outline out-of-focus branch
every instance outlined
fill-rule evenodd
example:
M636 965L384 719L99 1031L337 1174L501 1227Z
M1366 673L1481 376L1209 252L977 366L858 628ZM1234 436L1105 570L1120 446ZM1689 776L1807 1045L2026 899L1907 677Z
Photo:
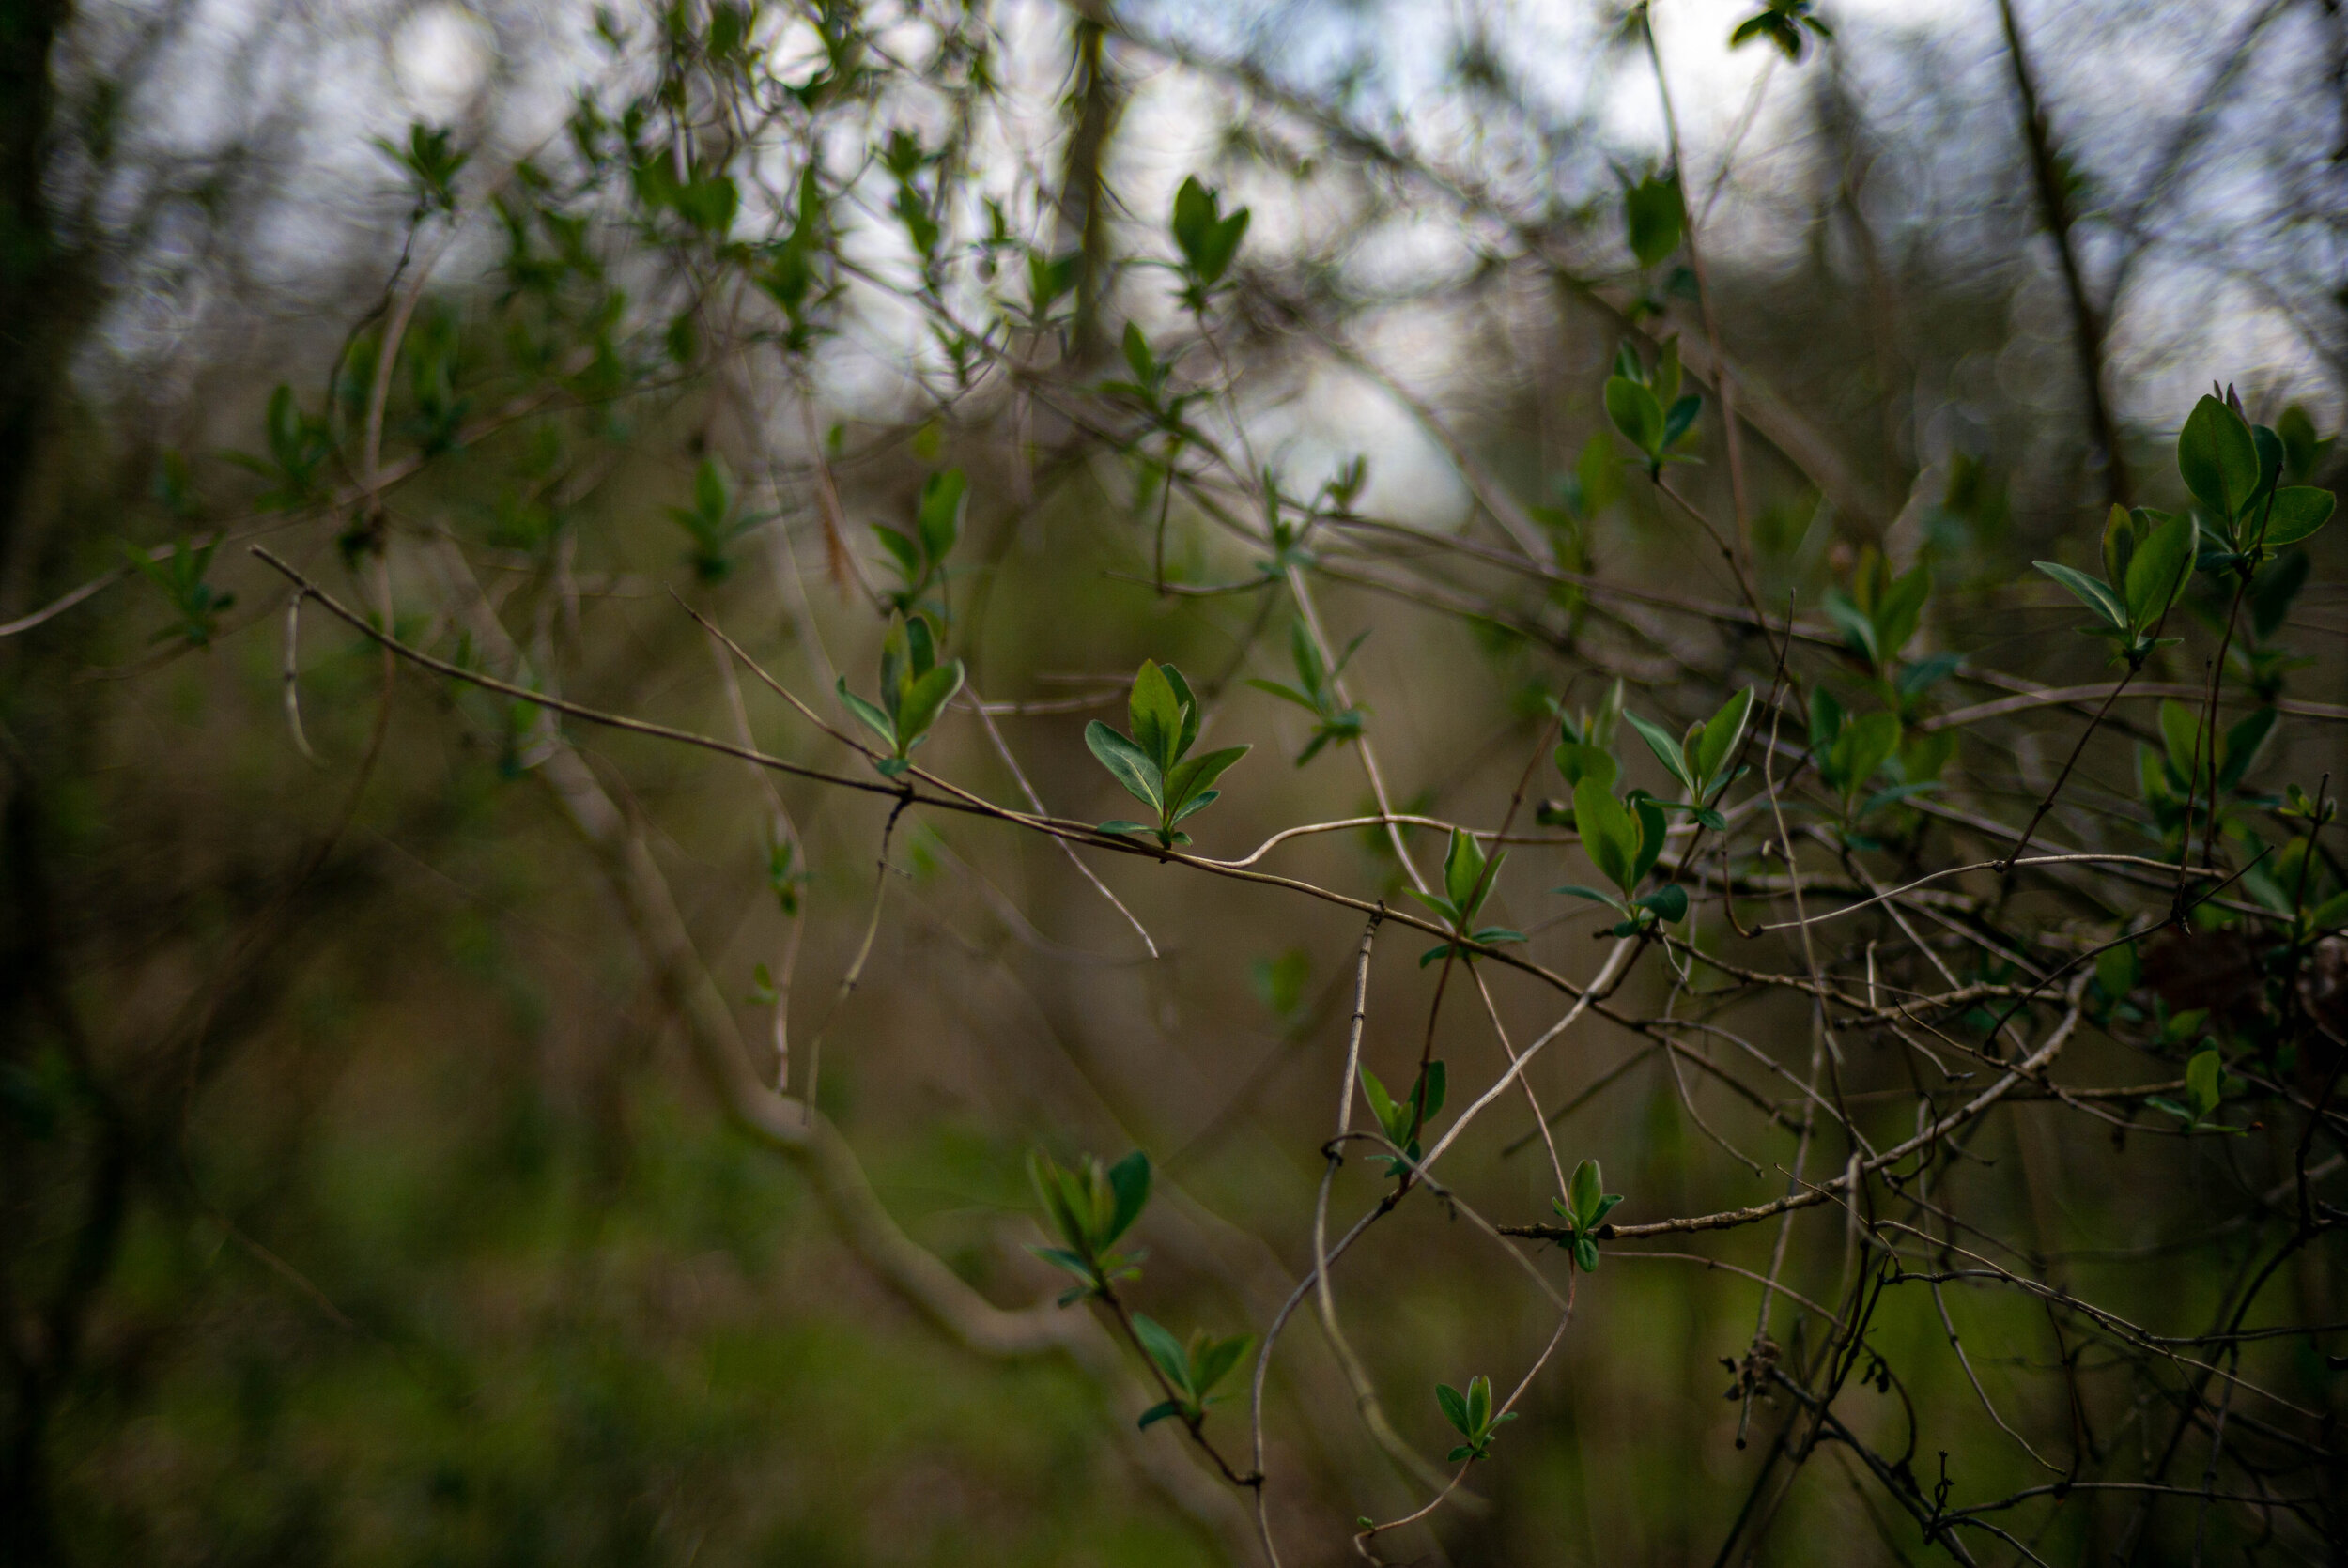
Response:
M2000 0L2000 12L2022 114L2022 131L2030 158L2042 218L2053 240L2071 309L2075 344L2092 433L2102 453L2106 497L2111 504L2128 504L2130 490L2117 427L2104 385L2107 323L2090 297L2078 254L2068 177L2049 124L2012 0Z

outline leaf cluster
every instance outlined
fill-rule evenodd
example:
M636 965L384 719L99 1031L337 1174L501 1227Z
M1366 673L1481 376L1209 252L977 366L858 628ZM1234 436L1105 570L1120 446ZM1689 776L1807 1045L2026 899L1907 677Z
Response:
M1208 1407L1221 1401L1211 1392L1237 1365L1252 1343L1252 1336L1213 1337L1201 1329L1195 1329L1186 1345L1156 1321L1136 1311L1131 1315L1135 1337L1172 1390L1173 1396L1145 1410L1137 1423L1143 1430L1161 1420L1176 1417L1194 1426L1202 1420Z
M710 585L729 578L734 566L729 550L735 540L763 518L740 512L734 489L721 463L713 455L704 457L697 467L689 506L665 508L667 516L687 533L690 546L685 557L699 581Z
M1408 895L1443 917L1465 942L1488 946L1526 941L1522 932L1500 927L1475 928L1474 924L1496 883L1499 869L1506 857L1505 851L1488 860L1476 837L1455 827L1451 831L1444 869L1443 889L1432 894L1406 888ZM1421 967L1455 951L1462 961L1472 961L1475 948L1451 941L1428 949L1419 959Z
M1659 726L1632 715L1626 715L1659 760L1686 792L1685 807L1699 822L1718 832L1728 825L1717 808L1718 800L1744 770L1730 768L1744 737L1753 699L1752 688L1746 686L1734 694L1709 720L1691 723L1684 737L1676 740Z
M2155 649L2180 639L2157 638L2157 630L2188 584L2194 568L2196 526L2189 515L2112 505L2101 541L2105 576L2099 579L2058 562L2034 561L2036 568L2063 586L2096 616L2095 623L2080 630L2106 638L2113 644L2114 660L2138 669Z
M1613 1209L1623 1201L1622 1195L1604 1192L1600 1169L1596 1160L1584 1159L1578 1164L1568 1185L1568 1198L1552 1198L1552 1210L1566 1222L1559 1243L1568 1248L1575 1267L1584 1272L1595 1272L1600 1264L1597 1245L1599 1231Z
M1220 211L1220 193L1204 186L1192 175L1177 190L1168 224L1181 257L1182 304L1194 313L1203 313L1234 260L1250 223L1250 209L1243 208L1226 216Z
M1668 832L1663 806L1639 790L1619 800L1598 773L1589 773L1573 787L1574 820L1585 854L1617 890L1614 893L1574 883L1553 888L1554 893L1588 899L1609 907L1624 917L1612 930L1615 936L1629 936L1651 930L1658 923L1684 919L1688 907L1687 890L1673 884L1642 896L1637 891L1659 857Z
M2177 441L2177 468L2194 500L2201 537L2200 566L2209 572L2232 571L2246 579L2278 549L2309 537L2327 522L2337 503L2332 492L2315 486L2280 484L2290 450L2279 433L2270 427L2249 423L2231 392L2226 398L2204 394L2186 421Z
M1730 34L1729 46L1734 50L1757 39L1774 45L1788 62L1800 63L1813 39L1831 42L1834 36L1830 26L1815 13L1815 0L1767 0L1764 9L1739 23Z
M1478 1375L1472 1378L1465 1395L1448 1384L1438 1384L1434 1392L1445 1418L1464 1439L1447 1454L1451 1462L1481 1460L1487 1458L1498 1426L1517 1418L1515 1411L1493 1415L1491 1381L1488 1376Z
M888 754L875 762L876 770L888 778L901 777L909 766L909 752L922 742L964 683L965 669L961 659L938 662L936 638L925 615L893 613L883 646L880 672L881 704L877 706L850 692L842 676L836 689L845 707L888 748Z
M1694 461L1673 451L1690 431L1703 405L1700 393L1681 392L1682 376L1676 334L1664 342L1652 372L1627 340L1621 346L1603 392L1603 404L1613 426L1645 459L1651 478L1660 480L1665 463Z
M323 497L322 470L333 449L327 420L302 412L289 385L281 384L273 390L265 410L264 432L269 451L266 457L233 452L225 454L229 461L271 482L255 502L261 510L291 511L313 503Z
M942 584L947 575L946 559L959 539L967 496L967 480L962 469L950 468L928 476L920 491L911 530L899 530L877 524L872 529L900 579L884 596L897 613L907 616L932 609L945 620L945 606L923 599L932 588Z
M126 544L122 547L127 563L158 591L176 618L175 623L156 632L149 640L159 642L177 638L188 647L204 648L219 634L219 617L235 604L235 593L219 592L206 579L219 540L196 547L184 536L176 542L172 555L159 561L147 552Z
M1301 616L1290 623L1290 653L1297 678L1295 685L1261 679L1249 679L1248 685L1307 711L1317 720L1310 738L1295 761L1302 768L1332 744L1341 745L1359 738L1366 727L1367 712L1364 708L1344 705L1336 695L1335 684L1368 633L1364 631L1351 641L1333 666L1326 662Z
M1032 1253L1075 1276L1080 1283L1058 1298L1062 1308L1087 1297L1110 1295L1118 1282L1138 1278L1143 1253L1112 1250L1143 1212L1151 1191L1152 1169L1146 1153L1137 1149L1105 1171L1097 1158L1089 1155L1071 1167L1061 1167L1041 1149L1030 1151L1027 1173L1059 1243L1030 1247Z
M1190 757L1199 729L1199 704L1178 668L1144 660L1136 675L1129 697L1130 737L1095 719L1088 726L1084 738L1094 756L1127 792L1157 813L1153 824L1120 820L1100 823L1100 831L1123 835L1152 834L1164 849L1191 842L1179 824L1220 797L1211 784L1252 747L1240 745Z
M410 222L420 220L435 212L453 214L456 207L456 177L470 160L470 154L456 148L453 131L446 127L429 127L420 121L411 123L405 145L381 137L372 138L373 145L400 167L407 177L415 200Z
M1378 1156L1391 1177L1401 1178L1413 1169L1422 1157L1421 1134L1442 1110L1445 1097L1447 1078L1444 1062L1438 1058L1425 1064L1407 1096L1398 1100L1390 1096L1378 1077L1365 1065L1358 1069L1363 1090L1382 1131L1401 1156Z

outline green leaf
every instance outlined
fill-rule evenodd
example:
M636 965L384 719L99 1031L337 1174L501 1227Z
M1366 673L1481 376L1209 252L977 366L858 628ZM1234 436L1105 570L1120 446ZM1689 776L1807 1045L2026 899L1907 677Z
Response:
M1731 697L1706 725L1696 746L1696 772L1707 787L1714 785L1743 739L1753 699L1753 688L1746 686Z
M2306 924L2309 931L2320 933L2348 925L2348 890L2334 895L2306 912Z
M1162 775L1172 771L1182 753L1182 706L1162 668L1145 659L1134 680L1129 703L1133 742L1156 764Z
M934 669L915 681L901 701L897 724L905 751L909 752L926 734L948 703L962 687L965 672L962 661L957 659Z
M1157 765L1144 750L1100 720L1089 722L1084 734L1089 749L1130 793L1162 814L1164 779Z
M2336 507L2336 498L2331 491L2310 486L2290 486L2275 491L2271 514L2267 518L2263 546L2271 550L2306 539L2325 525Z
M1151 1162L1143 1150L1135 1149L1107 1171L1107 1181L1115 1201L1107 1226L1100 1240L1104 1247L1125 1233L1137 1219L1147 1205L1151 1191L1152 1174Z
M1252 748L1244 745L1205 753L1180 762L1166 777L1166 793L1170 809L1182 815L1189 814L1182 809Z
M1689 906L1689 898L1685 888L1674 883L1635 900L1639 906L1653 911L1661 921L1676 923L1685 918Z
M1676 445L1692 425L1701 411L1702 398L1698 393L1690 392L1675 400L1666 410L1661 443L1662 449L1667 450Z
M1639 848L1633 860L1631 880L1625 886L1626 894L1631 892L1656 862L1667 838L1668 825L1663 810L1656 802L1643 796L1634 802L1640 835Z
M1399 1109L1373 1072L1365 1065L1358 1069L1365 1094L1381 1127L1394 1143L1399 1145L1407 1134L1407 1115L1399 1115Z
M1178 1405L1170 1401L1164 1401L1149 1408L1137 1421L1137 1429L1145 1430L1157 1422L1181 1416L1183 1412Z
M1595 778L1601 786L1610 790L1618 779L1620 763L1611 752L1597 745L1568 741L1560 744L1553 754L1555 764L1569 789L1577 785L1585 777Z
M2215 396L2203 395L2188 416L2179 437L2177 453L2178 469L2189 490L2219 524L2231 524L2244 510L2260 484L2261 464L2250 432L2243 419Z
M1683 759L1681 743L1668 732L1633 714L1626 712L1624 716L1633 727L1671 775L1693 797L1696 786Z
M1221 1339L1208 1339L1194 1348L1191 1366L1191 1387L1196 1395L1203 1397L1226 1377L1244 1355L1252 1342L1252 1335L1238 1335Z
M1189 1393L1188 1359L1181 1344L1170 1331L1144 1314L1135 1311L1132 1315L1135 1335L1149 1356L1177 1390Z
M1583 1272L1595 1273L1599 1267L1599 1256L1594 1240L1586 1237L1575 1238L1572 1250L1575 1264Z
M1603 786L1586 776L1574 790L1575 821L1584 851L1598 869L1621 889L1626 897L1636 887L1632 869L1639 847L1639 828L1631 813Z
M908 586L918 583L922 576L920 545L898 530L875 524L873 530L877 541L888 554Z
M1158 377L1158 367L1149 342L1137 324L1129 320L1122 335L1120 346L1123 356L1136 381L1146 389L1153 388Z
M838 681L837 691L842 702L856 717L873 732L893 754L897 749L897 739L894 727L887 714L870 702L848 690L843 677Z
M1883 657L1874 619L1839 590L1830 589L1824 596L1822 607L1827 616L1844 632L1846 644L1872 665L1881 665Z
M1258 678L1249 678L1244 683L1249 686L1298 706L1317 715L1321 712L1321 706L1313 698L1297 689L1273 681Z
M1413 1099L1414 1103L1424 1103L1419 1115L1422 1125L1432 1120L1441 1111L1445 1101L1447 1083L1447 1070L1444 1059L1437 1058L1429 1061L1413 1088Z
M1929 562L1916 565L1891 583L1873 605L1871 614L1879 663L1896 658L1913 636L1933 588Z
M1625 438L1651 459L1661 455L1665 415L1652 392L1644 385L1617 375L1605 383L1603 400L1609 418Z
M1444 866L1444 889L1461 925L1473 918L1482 899L1486 856L1476 838L1455 827L1451 832Z
M1840 701L1821 684L1812 689L1808 727L1811 746L1822 753L1829 747L1839 733L1846 716L1846 711Z
M1578 1228L1585 1228L1590 1222L1585 1218L1596 1211L1604 1191L1600 1166L1595 1160L1585 1159L1578 1163L1569 1183L1569 1200Z
M2158 623L2185 589L2193 569L2194 525L2187 515L2151 514L2158 520L2126 563L2124 575L2115 576L2112 582L2124 585L2127 628L2140 635Z
M1185 801L1172 812L1166 822L1167 827L1176 825L1214 803L1221 796L1218 790L1210 789L1201 792Z
M1433 912L1443 916L1447 923L1456 926L1461 922L1458 909L1448 898L1441 895L1426 893L1414 888L1403 888L1404 893Z
M1560 885L1550 890L1554 894L1576 897L1599 903L1610 908L1619 910L1623 907L1621 900L1614 896L1583 884L1568 884Z
M2207 760L2201 753L2201 725L2194 711L2172 699L2163 699L2158 710L2158 723L2163 738L2168 762L2180 781L2191 784Z
M2199 1052L2190 1058L2186 1071L2186 1086L2197 1119L2206 1117L2218 1107L2221 1100L2222 1058L2217 1050L2212 1048Z
M1176 244L1200 285L1211 286L1221 280L1234 257L1247 229L1250 214L1244 208L1226 217L1219 216L1219 194L1208 190L1194 177L1187 177L1176 193L1170 226Z
M1684 218L1677 178L1650 177L1626 188L1623 206L1628 238L1634 257L1642 268L1653 267L1670 255L1682 237Z
M1846 725L1831 748L1835 781L1847 798L1867 783L1897 749L1902 729L1898 715L1887 711L1869 714Z
M2135 989L2140 976L2140 963L2136 945L2129 941L2108 948L2096 956L2094 971L2096 981L2108 998L2115 1002L2123 1000Z
M1437 1384L1435 1391L1437 1401L1448 1422L1463 1436L1473 1438L1475 1431L1470 1421L1466 1400L1458 1390L1446 1384Z
M1471 1381L1467 1393L1467 1413L1472 1437L1481 1437L1491 1427L1491 1392L1489 1376L1477 1374Z
M964 471L955 467L930 476L922 487L917 512L917 529L922 547L933 563L942 561L957 542L966 499L967 482Z
M2036 568L2062 585L2101 619L2109 629L2120 632L2127 629L2128 620L2126 609L2118 596L2107 585L2074 569L2057 562L2039 561L2033 562Z
M1087 1281L1093 1279L1093 1268L1081 1254L1065 1248L1041 1245L1028 1248L1032 1254Z
M2114 502L2109 510L2101 544L2105 580L2115 587L2124 582L2136 546L2144 530L2138 521L2138 515Z

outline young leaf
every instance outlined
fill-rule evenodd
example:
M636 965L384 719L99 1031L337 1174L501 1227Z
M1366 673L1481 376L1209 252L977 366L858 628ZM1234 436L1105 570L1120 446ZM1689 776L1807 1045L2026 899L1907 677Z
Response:
M1585 777L1574 790L1575 821L1584 851L1598 869L1621 889L1627 898L1637 883L1631 871L1639 850L1640 832L1631 813L1597 779Z
M1115 1199L1108 1224L1101 1239L1104 1245L1113 1242L1126 1232L1138 1218L1148 1202L1151 1188L1152 1175L1151 1162L1144 1151L1136 1149L1107 1171L1107 1182Z
M1693 798L1697 786L1684 760L1680 742L1661 728L1632 714L1626 713L1625 716L1669 772Z
M888 715L849 690L843 676L838 682L837 694L852 714L877 736L892 754L897 750L897 736L895 727Z
M1630 893L1653 867L1667 838L1668 828L1663 811L1657 803L1642 794L1636 798L1634 807L1639 834L1639 843L1632 861L1630 881L1624 887L1626 894Z
M2177 458L2181 477L2213 520L2226 526L2237 519L2259 485L2262 465L2248 427L2243 418L2213 395L2202 395L2186 422L2178 438Z
M2153 514L2159 520L2139 546L2135 548L2122 574L2113 576L2112 583L2122 586L2128 629L2141 634L2150 630L2182 593L2192 572L2194 528L2189 515Z
M1638 382L1617 375L1606 382L1603 394L1604 407L1614 427L1637 449L1651 459L1661 454L1665 415L1652 392Z
M1486 855L1474 836L1453 828L1444 865L1444 889L1460 923L1471 921L1482 900L1480 894L1489 890L1485 885Z
M2037 569L2061 584L2102 620L2109 630L2126 631L2128 623L2127 611L2118 596L2105 584L2072 568L2057 562L2040 561L2032 562Z
M1569 1185L1569 1197L1576 1221L1584 1222L1584 1217L1595 1211L1603 1194L1600 1169L1596 1160L1584 1159L1577 1165Z
M2172 699L2163 699L2158 710L2158 723L2163 738L2167 760L2181 786L2189 783L2208 760L2202 755L2201 722L2194 711Z
M1669 256L1680 242L1683 222L1680 188L1676 177L1650 177L1626 188L1623 204L1628 238L1634 256L1642 268L1653 267Z
M1145 659L1134 681L1128 704L1134 742L1163 774L1171 772L1182 752L1182 706L1161 666Z
M1616 758L1599 746L1565 741L1556 747L1553 755L1556 767L1569 789L1577 785L1585 777L1595 778L1602 787L1611 790L1618 777L1620 764Z
M963 663L958 659L932 669L913 682L900 701L896 727L903 743L903 749L908 752L924 738L935 720L962 686L965 674Z
M961 469L950 469L930 476L923 485L917 510L917 530L922 548L933 564L943 561L957 542L967 491L967 481Z
M1166 1376L1176 1390L1184 1394L1190 1393L1187 1357L1181 1344L1170 1331L1144 1314L1134 1312L1133 1321L1136 1338L1150 1358Z
M1365 1065L1358 1069L1365 1095L1381 1127L1386 1130L1391 1140L1399 1144L1407 1130L1408 1116L1399 1115L1399 1109L1373 1072Z
M1186 815L1184 806L1203 802L1206 787L1250 750L1251 746L1244 745L1209 752L1178 763L1166 776L1166 796L1172 810Z
M1193 1346L1190 1383L1195 1395L1202 1399L1235 1368L1252 1343L1252 1336L1244 1334L1221 1339L1204 1339Z
M1746 686L1731 697L1719 712L1706 724L1696 748L1696 772L1708 786L1717 786L1722 774L1742 740L1753 700L1753 689Z
M1089 722L1084 734L1089 748L1104 768L1133 795L1155 810L1164 810L1164 778L1155 761L1138 746L1100 720Z

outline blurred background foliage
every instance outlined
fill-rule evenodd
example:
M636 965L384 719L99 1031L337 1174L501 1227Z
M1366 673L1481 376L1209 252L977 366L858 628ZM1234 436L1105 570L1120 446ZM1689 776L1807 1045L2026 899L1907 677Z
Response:
M1197 398L1201 439L1248 446L1292 509L1355 483L1336 503L1433 536L1504 544L1528 529L1568 571L1724 606L1738 589L1715 552L1620 458L1599 389L1624 341L1677 333L1708 395L1677 484L1725 515L1730 479L1700 308L1713 311L1751 420L1743 482L1761 596L1774 615L1863 569L1931 561L1924 644L2048 686L2101 679L2100 650L2029 561L2085 563L2109 500L2179 505L2176 425L2214 375L2295 442L2294 478L2328 484L2347 372L2348 20L2328 0L2018 6L1858 3L1799 56L1728 38L1753 6L1555 4L681 4L0 0L0 1548L12 1562L360 1564L1133 1563L1227 1560L1252 1548L1169 1428L1136 1437L1131 1359L1066 1345L973 1343L926 1313L859 1244L853 1205L738 1121L584 800L604 799L642 845L743 1040L770 1080L777 1005L797 1049L823 1036L819 1100L906 1236L987 1300L1020 1308L1054 1290L1022 1164L1028 1148L1153 1155L1160 1197L1143 1226L1151 1312L1259 1336L1307 1258L1360 923L1352 913L1095 854L1155 953L1053 844L942 813L897 822L872 958L853 995L834 994L864 940L888 798L748 770L408 670L244 550L272 548L403 639L528 688L839 769L855 760L719 656L679 598L844 723L831 688L872 691L879 526L911 527L924 481L967 475L961 536L934 592L986 723L965 709L919 760L994 799L1042 798L1073 817L1129 809L1085 752L1143 657L1178 663L1253 752L1192 826L1233 854L1284 825L1376 811L1344 737L1301 767L1316 716L1241 683L1293 679L1275 540L1244 540L1165 483L1168 436L1128 321ZM1739 1513L1763 1459L1738 1443L1749 1279L1665 1261L1609 1261L1475 1504L1400 1560L1870 1563L1935 1552L1844 1458L1822 1458L1764 1531ZM1543 740L1546 698L1593 706L1618 675L1667 724L1710 713L1693 671L1761 658L1749 633L1447 557L1435 587L1330 549L1321 607L1405 810L1486 824ZM2141 1141L2020 1106L1978 1150L1984 1219L2083 1297L2196 1332L2246 1268L2255 1228L2209 1218L2209 1193L2257 1179L2230 1146L2147 1165ZM1403 1439L1433 1455L1451 1438L1427 1390L1522 1364L1552 1321L1508 1265L1432 1200L1398 1211L1350 1266L1346 1312ZM1752 1103L1709 1091L1598 1031L1530 1076L1645 1217L1758 1202L1791 1145ZM1290 1561L1338 1561L1356 1514L1399 1513L1424 1495L1352 1420L1352 1397L1317 1329L1300 1325L1270 1389ZM1988 1417L1923 1298L1888 1305L1869 1342L1899 1364L1853 1420L1990 1497L2046 1478ZM2158 1440L2119 1362L2082 1357L2020 1296L1952 1292L1975 1374L2036 1441L2067 1453L2085 1405L2120 1447ZM2046 1561L2267 1560L2243 1516L2063 1513L2031 1538ZM2348 703L2339 529L2263 640L2315 661L2273 677L2307 703ZM2062 762L2071 725L1982 726L1964 746L1977 797L2022 815ZM1174 192L1195 173L1250 223L1228 276L1188 307ZM1366 1051L1407 1083L1427 978L1391 929L1374 964ZM2057 826L2157 853L2127 753L2100 757ZM1404 884L1377 831L1316 837L1282 852L1281 873L1391 899ZM1463 1150L1452 1178L1481 1213L1545 1216L1538 1148ZM2307 1402L2340 1410L2337 1333L2259 1346L2255 1365ZM1704 254L1623 229L1625 189L1675 172ZM1594 947L1529 882L1502 890L1535 952L1578 976ZM2311 785L2342 757L2337 725L2290 732L2263 776ZM2336 1236L2294 1265L2294 1316L2344 1316ZM1790 1287L1831 1293L1846 1252L1840 1218L1814 1217ZM1498 1058L1460 1006L1439 1053L1480 1083ZM1753 1017L1755 1037L1799 1053L1805 1010L1781 997ZM1767 1268L1775 1231L1727 1233L1708 1255ZM2108 1039L2071 1064L2122 1084L2142 1062ZM1522 1040L1552 1021L1541 995L1497 986ZM1872 1043L1854 1092L1901 1089L1907 1070ZM1693 1121L1698 1106L1772 1170L1760 1178ZM2019 892L2011 923L2071 918L2044 889Z

